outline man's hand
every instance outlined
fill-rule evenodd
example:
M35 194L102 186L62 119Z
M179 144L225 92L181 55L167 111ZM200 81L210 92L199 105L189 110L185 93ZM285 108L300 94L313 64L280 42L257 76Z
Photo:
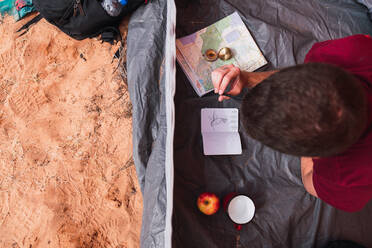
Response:
M240 69L232 64L231 65L227 65L220 67L213 71L211 77L212 77L212 81L214 88L214 92L220 95L218 99L220 101L222 101L226 99L229 99L229 97L223 95L229 84L231 84L230 89L230 91L226 92L226 94L235 95L241 94L240 93L244 87L244 83L242 82L241 73Z
M261 72L252 72L242 71L237 67L232 64L220 67L213 71L211 75L215 93L220 95L218 99L220 101L230 98L223 95L229 84L231 85L229 91L225 94L234 95L239 95L244 87L252 88L270 76L279 71L277 70Z
M301 157L301 170L302 180L305 188L308 193L316 197L318 197L318 196L314 187L313 182L313 162L312 158L308 157Z

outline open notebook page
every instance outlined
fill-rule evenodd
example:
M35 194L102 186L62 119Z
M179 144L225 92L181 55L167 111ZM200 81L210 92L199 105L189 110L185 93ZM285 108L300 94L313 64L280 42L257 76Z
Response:
M239 116L238 109L234 108L205 108L201 110L201 128L203 143L204 155L234 155L242 153L241 142L240 137L238 132Z

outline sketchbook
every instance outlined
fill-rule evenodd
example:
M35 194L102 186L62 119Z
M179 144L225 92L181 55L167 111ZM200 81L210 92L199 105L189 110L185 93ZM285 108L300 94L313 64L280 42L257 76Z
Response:
M241 141L238 130L239 126L239 118L238 109L234 108L203 108L201 111L201 128L203 144L204 155L237 155L242 153Z
M211 72L222 65L233 64L243 70L251 72L267 64L266 60L237 12L236 12L193 34L180 38L176 40L176 57L178 62L185 73L197 94L201 96L213 90L213 86L211 78ZM228 47L232 52L232 58L228 60L224 60L218 59L213 62L206 61L203 55L207 50L211 49L218 51L224 47Z

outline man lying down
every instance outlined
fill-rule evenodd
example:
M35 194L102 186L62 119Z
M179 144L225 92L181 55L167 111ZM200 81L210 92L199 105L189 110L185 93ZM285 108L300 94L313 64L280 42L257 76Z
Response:
M312 195L339 209L351 212L360 210L372 199L372 37L364 35L355 35L346 38L316 43L307 54L303 64L275 71L251 73L243 71L233 65L224 66L217 69L212 73L212 81L221 102L229 97L223 95L226 88L230 84L230 91L226 94L235 95L240 93L244 87L252 88L244 97L241 108L241 118L245 129L250 136L268 146L281 152L302 157L301 162L302 181L306 190Z

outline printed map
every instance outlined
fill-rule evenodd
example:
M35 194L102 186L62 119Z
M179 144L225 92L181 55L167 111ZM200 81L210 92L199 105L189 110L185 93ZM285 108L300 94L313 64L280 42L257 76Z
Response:
M180 38L176 40L177 54L177 60L180 65L189 79L193 87L199 96L201 96L213 90L211 78L211 72L218 67L228 64L233 64L243 70L249 71L253 71L268 63L267 62L255 42L239 15L236 12L210 26L190 35ZM206 61L203 56L204 52L209 49L213 49L218 52L222 47L227 47L231 49L233 53L233 57L229 60L225 61L218 59L213 62Z

